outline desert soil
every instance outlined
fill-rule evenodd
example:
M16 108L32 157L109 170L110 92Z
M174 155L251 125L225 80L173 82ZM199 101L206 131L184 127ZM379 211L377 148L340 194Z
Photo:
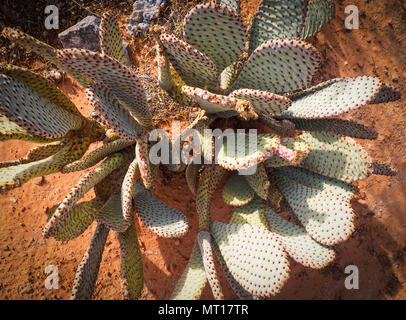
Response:
M406 7L402 0L373 1L359 0L343 1L336 1L337 17L319 34L309 41L322 53L324 62L318 81L339 77L347 77L361 75L372 75L400 89L403 97L397 102L367 106L346 116L378 130L379 136L375 141L359 141L376 161L389 164L399 172L396 177L373 176L356 184L362 192L352 202L356 215L356 230L350 240L337 246L337 259L324 270L313 270L291 261L292 275L276 299L406 299L406 179L406 75ZM95 227L95 223L82 235L70 242L58 242L52 239L44 240L41 235L41 229L46 224L47 210L61 201L74 185L87 171L71 174L55 174L45 177L45 182L38 178L0 197L0 299L68 299L77 266L86 250ZM187 188L183 175L166 171L160 174L155 194L165 202L183 212L191 222L191 228L187 235L179 239L160 239L136 220L143 259L145 278L143 299L168 299L188 260L197 231L197 220L194 198ZM94 295L94 299L116 299L121 297L119 279L120 253L117 235L111 231L107 242ZM8 140L0 143L0 161L23 157L34 144ZM82 89L68 79L59 85L85 115L91 112ZM349 31L344 28L345 7L351 4L358 5L360 16L360 29ZM46 290L44 284L46 275L43 270L51 264L59 268L59 290ZM344 271L347 265L356 265L359 270L359 290L345 290L344 282L347 275ZM226 221L232 210L217 196L211 208L215 219ZM258 1L243 1L243 13L247 19L256 9ZM135 49L136 60L141 67L145 62L143 55L146 49L141 45ZM213 297L206 287L203 298L208 299ZM89 199L94 195L90 191L85 198ZM233 298L228 290L225 297Z

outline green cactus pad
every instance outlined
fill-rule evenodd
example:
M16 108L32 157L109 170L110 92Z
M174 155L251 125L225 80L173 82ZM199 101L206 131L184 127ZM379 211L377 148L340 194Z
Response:
M355 229L353 221L354 215L350 202L353 195L351 186L343 182L319 175L311 172L304 169L291 167L276 168L278 176L278 185L293 211L312 238L324 245L334 245L340 242L347 240Z
M22 163L24 163L41 160L53 155L64 147L64 143L61 141L55 141L57 142L52 142L44 145L40 145L30 150L27 154L22 160Z
M77 237L83 233L91 224L94 221L96 213L100 210L103 205L103 201L97 198L95 198L90 201L82 202L78 204L74 205L72 211L67 220L65 225L52 237L59 241L68 241L73 239ZM55 210L56 210L58 206L55 206Z
M135 189L142 190L134 196L134 210L137 214L145 226L161 237L169 238L176 237L181 237L187 233L189 226L186 217L179 211L170 207L160 200L138 183L134 182Z
M330 21L335 15L335 8L333 0L309 0L308 3L304 25L301 34L300 38L303 40L315 35L326 25L330 22Z
M132 141L126 141L122 139L118 139L111 142L105 144L91 152L79 160L78 160L63 167L61 171L62 173L66 173L84 170L93 166L103 159L107 156L128 147L135 143Z
M295 118L312 119L317 119L337 116L359 108L373 101L383 85L379 79L367 76L361 76L353 78L340 78L327 81L291 97L293 102L290 108L282 114L287 120L291 117Z
M246 28L240 16L235 13L224 6L218 5L212 2L196 5L186 16L183 25L184 40L189 44L193 46L198 50L208 56L215 64L219 73L223 70L237 60L243 51L247 36Z
M210 223L210 205L216 191L225 176L226 172L222 167L215 165L207 165L203 170L201 176L200 182L197 190L196 205L198 215L199 223L199 230L204 230L208 228Z
M198 242L196 241L193 248L189 261L181 277L178 281L174 290L171 297L171 300L197 300L200 298L207 283L207 278L205 270L201 253Z
M259 197L265 200L267 198L268 190L268 189L270 185L265 167L263 163L259 163L261 164L258 164L257 169L255 173L251 175L246 175L244 176L249 185L255 192Z
M320 56L316 49L311 45L299 40L291 40L275 39L266 42L259 46L251 55L243 67L232 87L233 90L243 88L254 89L272 92L276 94L281 94L287 92L306 88L310 85L314 74L317 70L320 63Z
M250 101L256 113L258 114L259 118L267 118L279 115L290 107L291 103L291 100L283 96L277 95L266 91L247 89L239 89L232 92L229 96L236 98Z
M207 87L210 89L217 87L218 75L218 71L216 65L204 54L183 41L171 35L161 34L160 39L165 51L166 55L174 68L185 83L190 86L203 88Z
M129 226L131 222L124 220L122 211L121 196L116 194L111 196L104 205L97 213L95 217L98 222L106 225L110 229L117 232L124 232Z
M146 189L151 189L154 181L154 176L152 170L153 168L151 164L149 159L149 155L148 136L144 136L137 140L135 149L135 153L141 178Z
M91 80L85 77L84 75L77 72L68 66L64 66L57 58L57 50L45 43L44 43L21 31L6 27L2 32L2 36L19 45L27 50L31 50L56 66L67 73L71 76L80 84L84 87L91 83Z
M270 158L277 153L280 146L280 140L277 136L269 134L258 134L256 144L254 140L253 150L249 150L250 145L249 136L248 134L242 134L240 140L238 133L234 142L225 140L223 143L217 155L217 163L221 166L228 170L234 170L247 169ZM241 154L244 150L245 154Z
M300 135L301 139L310 145L310 151L306 157L300 164L305 168L319 174L340 180L348 183L360 180L365 178L371 174L371 169L372 161L365 150L351 138L325 133L321 133L313 132Z
M61 63L74 69L84 74L96 82L95 87L101 85L109 89L114 95L138 121L143 127L150 128L152 125L152 119L150 111L147 104L143 86L133 70L114 59L104 54L93 52L88 50L78 49L66 49L58 50L57 56Z
M132 221L133 217L133 207L132 202L133 198L133 194L135 191L134 184L136 176L139 172L138 164L138 160L134 159L129 166L123 181L121 191L121 196L122 210L123 218L127 221Z
M82 118L75 114L54 103L41 95L28 86L10 77L0 74L0 112L6 116L10 120L34 135L47 139L62 138L71 130L79 129L82 125Z
M336 118L328 119L309 119L293 118L289 118L289 121L293 122L297 130L324 132L325 132L362 139L368 139L372 140L377 138L378 134L374 129L367 127L363 125L350 120L334 119Z
M158 83L161 88L169 93L173 93L175 89L175 84L172 77L169 60L164 51L164 48L158 43L156 46L156 60L158 72L157 77Z
M320 269L325 267L335 259L335 251L322 245L313 240L303 227L293 224L285 220L271 210L266 210L265 212L271 231L278 234L286 252L296 261L307 267L315 269Z
M45 98L49 100L59 106L75 114L80 115L81 114L74 104L54 83L31 71L27 69L11 65L0 65L0 73L10 77L24 84L32 89Z
M111 12L103 13L100 25L99 33L101 52L115 59L122 64L127 64L124 56L124 52L122 39L122 35L118 24L116 20Z
M139 245L137 233L134 224L131 224L125 232L119 233L119 237L121 254L121 268L120 272L122 291L125 299L138 299L141 295L144 283L144 278L142 257Z
M11 140L20 140L32 142L49 142L57 139L48 139L36 136L32 134L27 130L21 127L17 124L11 121L5 116L0 114L0 141Z
M201 253L204 267L207 276L208 282L211 288L215 300L224 300L224 296L217 273L215 266L214 260L214 256L211 244L211 236L209 232L205 231L200 231L198 234L197 239Z
M300 37L304 22L306 10L306 0L291 0L287 1L275 0L262 0L258 9L255 15L251 29L250 42L249 47L251 52L264 42L270 40L279 38L282 39L298 39Z
M189 188L193 195L196 195L197 193L197 186L199 174L199 171L202 165L198 164L191 163L186 167L185 176L187 184Z
M13 166L5 167L0 169L0 192L3 191L12 189L20 186L29 180L37 177L59 172L63 166L72 161L74 161L81 157L85 152L90 144L90 139L86 138L85 139L75 138L67 142L61 150L49 157L36 161Z
M262 227L266 229L270 229L269 228L265 214L265 209L264 202L259 198L257 197L247 204L243 206L236 208L229 222L231 224L247 224Z
M241 300L252 300L253 296L246 291L238 282L234 277L230 271L224 259L216 242L212 240L212 247L216 255L217 259L226 278L228 284L230 288L235 295L235 296Z
M76 272L75 278L72 290L71 300L91 300L95 286L105 245L109 231L110 230L103 225L99 223L95 232L89 246L80 263Z
M212 234L231 273L246 291L253 295L264 298L268 298L279 293L289 276L289 263L278 236L261 227L253 226L246 224L224 224L215 220L210 226Z
M146 134L145 130L119 102L109 89L98 84L98 85L86 89L86 95L90 104L96 111L100 119L105 125L114 130L115 133L121 138L128 141L134 141L141 136Z
M47 238L56 234L64 227L72 212L72 209L76 202L80 199L93 187L102 180L114 170L122 164L123 158L121 154L115 154L106 159L106 160L94 170L88 173L82 178L79 181L58 207L54 214L43 229L43 236Z
M224 202L229 205L237 207L245 205L253 199L255 195L254 191L249 185L244 177L244 176L238 174L238 172L234 172L228 180L224 186L222 194Z

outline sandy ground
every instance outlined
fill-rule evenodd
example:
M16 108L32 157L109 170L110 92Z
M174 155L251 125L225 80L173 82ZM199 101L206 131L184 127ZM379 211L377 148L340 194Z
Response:
M350 240L337 247L337 259L324 270L311 270L291 261L292 275L276 299L406 299L406 263L404 255L406 251L406 162L404 157L406 146L406 9L403 0L374 1L352 0L348 1L337 1L337 18L316 37L310 40L321 52L324 60L319 79L361 75L373 75L401 89L403 97L399 102L368 106L347 116L377 130L380 136L374 141L359 141L375 160L389 164L399 171L396 177L372 176L358 183L362 193L351 202L357 215L357 228ZM0 197L0 299L68 299L77 266L86 250L95 227L95 223L82 235L68 243L42 239L41 230L46 222L46 211L63 198L86 171L73 174L55 174L46 177L43 185L36 179ZM156 194L161 199L184 213L191 223L191 228L187 235L180 239L160 239L137 221L145 275L144 299L168 299L187 262L197 230L197 221L194 198L188 190L183 175L165 171L160 174ZM94 299L112 299L121 297L119 281L120 257L118 240L115 233L111 232L106 245L94 295ZM33 144L23 142L11 141L0 143L0 160L16 159L25 155ZM60 87L86 115L90 112L83 90L67 80ZM360 30L347 31L344 27L344 8L350 4L357 4L360 14ZM359 290L347 290L344 286L346 275L343 271L348 264L359 267ZM44 284L46 275L43 270L51 264L59 268L59 290L46 290ZM213 218L226 222L232 210L217 196L212 206ZM258 1L243 1L243 11L246 17L255 10ZM211 300L212 296L206 287L203 298ZM226 289L226 298L232 298L230 292ZM86 199L92 198L92 192L88 192Z

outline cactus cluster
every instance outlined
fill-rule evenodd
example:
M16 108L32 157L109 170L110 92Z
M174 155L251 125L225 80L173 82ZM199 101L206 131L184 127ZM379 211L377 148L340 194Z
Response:
M241 299L268 298L280 292L290 273L288 255L304 266L317 269L325 267L336 257L333 246L348 239L354 230L354 214L349 202L356 191L352 183L373 174L395 174L388 166L375 163L353 138L376 139L377 132L353 121L336 117L371 103L382 103L400 98L398 92L378 79L366 76L330 80L313 86L313 79L321 62L320 53L304 39L316 34L334 15L334 6L331 0L262 0L249 29L242 21L239 1L227 0L196 5L184 18L182 40L165 33L157 35L158 84L171 95L188 99L188 103L199 107L203 110L188 128L197 130L201 139L201 157L209 164L191 163L186 166L185 175L188 186L195 196L199 230L190 259L172 294L172 299L198 299L208 282L216 299L225 298L215 265L219 264L232 291ZM142 261L133 217L135 212L145 225L160 237L181 237L188 232L188 222L182 213L168 206L153 195L155 176L160 166L150 163L148 134L154 127L144 88L132 67L125 65L120 28L110 13L104 13L100 29L101 53L80 49L55 49L19 31L5 28L2 35L27 49L34 51L69 74L86 89L87 97L94 110L91 119L82 116L71 101L51 82L28 70L8 65L0 67L0 134L2 139L16 139L44 143L29 152L25 158L0 163L0 187L2 192L20 186L31 178L57 172L70 173L102 163L84 176L64 199L50 211L43 235L64 241L81 235L95 219L97 227L88 249L78 268L72 292L72 299L91 299L107 235L111 231L118 232L121 250L121 281L124 297L136 299L140 296L143 285ZM205 129L224 128L228 123L259 129L255 151L248 150L248 139L223 142L218 152L214 154L214 139L203 134ZM235 208L229 223L211 221L210 206L219 188L225 203ZM89 201L78 202L93 187L97 197ZM231 147L246 150L246 154L230 156L226 150ZM101 147L84 155L90 144L99 141L105 142ZM240 175L239 171L253 167L257 168L252 175ZM286 206L290 208L290 220L280 214ZM173 80L172 66L182 81ZM168 165L179 170L184 166Z
M225 140L218 152L213 154L214 138L201 135L203 159L213 160L212 164L189 164L186 170L188 185L195 195L200 230L188 265L175 289L173 299L198 299L208 281L215 298L223 298L217 274L212 265L212 252L215 252L230 287L237 297L258 299L271 297L279 292L289 277L288 255L304 266L317 269L327 266L335 257L334 246L348 239L354 231L354 214L350 202L357 189L351 184L374 174L394 175L394 171L385 165L374 163L367 153L353 138L375 139L378 133L356 122L336 118L368 104L392 101L400 98L397 90L374 77L364 76L336 79L313 85L313 79L322 60L316 48L304 41L321 30L334 16L334 3L328 0L298 0L292 1L262 0L250 26L246 28L241 17L239 1L210 2L198 5L187 14L183 24L183 40L163 32L158 38L158 50L159 82L171 95L185 95L192 104L200 107L205 112L193 125L200 132L233 123L235 128L257 128L263 132L259 134L255 153L249 152L247 139L238 142ZM220 188L225 203L235 208L229 223L210 220L210 204ZM247 151L244 155L228 156L226 151L230 145ZM238 171L257 165L255 174L241 176ZM170 64L182 81L173 80ZM281 214L289 207L289 219Z

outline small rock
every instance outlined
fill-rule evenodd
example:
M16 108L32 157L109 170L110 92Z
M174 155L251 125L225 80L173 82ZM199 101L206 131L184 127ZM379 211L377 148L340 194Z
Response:
M178 239L177 238L174 242L175 245L178 246L180 245L180 240Z
M137 30L142 31L148 31L151 21L158 18L160 14L161 10L166 4L166 0L136 0L133 5L133 11L131 15L127 20L126 29L129 34L134 34Z
M78 48L85 49L93 51L97 51L100 49L99 38L99 34L100 18L93 16L87 16L77 24L58 34L58 37L62 44L64 48Z
M123 41L123 45L124 55L126 62L127 65L131 65L133 63L132 54L131 46L126 42Z
M10 201L13 203L17 203L17 200L14 198L10 198Z

